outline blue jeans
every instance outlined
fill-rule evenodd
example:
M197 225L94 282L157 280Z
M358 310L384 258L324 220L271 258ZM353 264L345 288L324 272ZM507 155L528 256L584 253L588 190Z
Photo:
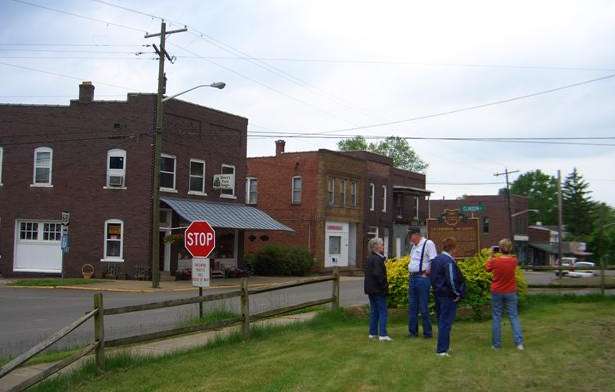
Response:
M428 307L431 284L429 277L415 276L410 277L408 296L409 294L408 319L408 331L411 336L418 336L418 314L420 313L422 319L423 331L423 335L426 337L432 337L432 327Z
M501 321L504 308L506 308L511 325L515 345L523 344L524 340L518 315L518 302L517 293L500 294L492 293L492 345L497 348L501 348Z
M371 335L388 336L386 327L387 325L387 320L388 316L387 311L387 305L386 296L383 294L370 294L368 296L370 304L369 333Z
M438 306L437 314L438 316L437 353L443 353L448 351L450 347L450 334L454 320L456 315L457 303L448 297L437 297L436 299Z

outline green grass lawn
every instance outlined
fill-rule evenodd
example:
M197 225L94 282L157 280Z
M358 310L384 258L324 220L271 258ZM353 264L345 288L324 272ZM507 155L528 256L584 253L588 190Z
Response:
M503 350L493 351L490 347L490 322L460 321L453 326L452 358L441 358L434 355L435 340L406 339L405 317L402 312L393 312L389 325L394 342L384 343L367 340L367 319L343 313L323 313L313 321L295 326L255 330L252 338L246 342L235 336L207 347L159 359L140 359L120 357L108 361L109 368L104 375L95 376L91 365L71 376L50 381L34 389L40 391L439 391L614 391L615 384L615 297L602 298L597 296L579 297L532 296L524 306L521 318L526 340L526 351L520 352L513 348L509 324L503 324Z
M102 281L98 279L69 278L61 279L63 278L43 278L41 279L23 279L17 280L9 284L9 286L28 287L41 287L50 286L54 287L59 286L68 286L81 285L94 284Z

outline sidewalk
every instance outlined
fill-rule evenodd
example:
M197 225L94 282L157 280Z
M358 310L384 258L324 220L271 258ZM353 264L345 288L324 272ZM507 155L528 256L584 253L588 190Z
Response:
M116 355L120 353L126 353L136 356L153 358L189 350L195 348L204 346L218 338L229 335L240 330L241 326L234 326L219 330L182 335L172 338L145 343L105 350L107 356ZM0 392L8 391L13 387L33 376L52 366L55 363L48 363L22 367L17 369L3 378L0 382ZM316 316L317 312L304 313L296 314L265 320L258 321L251 324L253 326L269 326L286 325L297 322L304 322L310 320ZM63 369L56 374L66 374L78 369L84 365L87 361L93 359L93 354L90 354Z
M55 289L64 289L94 291L124 292L141 293L152 293L193 291L198 289L192 286L192 281L161 281L159 287L155 289L151 287L151 281L133 280L103 280L92 284L67 286L19 286L26 288ZM248 287L265 287L292 281L296 281L309 278L310 277L276 277L252 276L248 278ZM241 278L229 278L227 279L212 279L210 289L219 289L240 288ZM11 281L7 279L4 284Z

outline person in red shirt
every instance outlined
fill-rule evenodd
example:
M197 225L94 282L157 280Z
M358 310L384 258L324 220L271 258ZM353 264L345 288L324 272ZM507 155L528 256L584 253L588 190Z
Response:
M512 247L512 242L508 239L502 239L499 243L500 251L503 255L493 257L487 262L486 267L487 271L492 272L493 276L491 288L492 300L492 347L495 349L501 349L501 322L503 310L506 309L512 328L514 343L518 350L524 350L524 340L518 314L518 302L517 289L515 279L515 272L518 264L517 259L514 255L511 255Z

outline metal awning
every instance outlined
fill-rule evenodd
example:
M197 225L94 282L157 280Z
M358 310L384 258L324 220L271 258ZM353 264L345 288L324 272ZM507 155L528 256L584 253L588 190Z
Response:
M402 186L394 185L393 187L393 191L405 192L412 193L416 193L424 195L429 195L434 192L425 189L408 186Z
M295 231L284 224L277 221L264 212L256 208L237 203L214 202L166 197L161 197L160 200L165 203L181 217L189 222L200 220L206 220L213 228L223 228L253 230L264 230Z

